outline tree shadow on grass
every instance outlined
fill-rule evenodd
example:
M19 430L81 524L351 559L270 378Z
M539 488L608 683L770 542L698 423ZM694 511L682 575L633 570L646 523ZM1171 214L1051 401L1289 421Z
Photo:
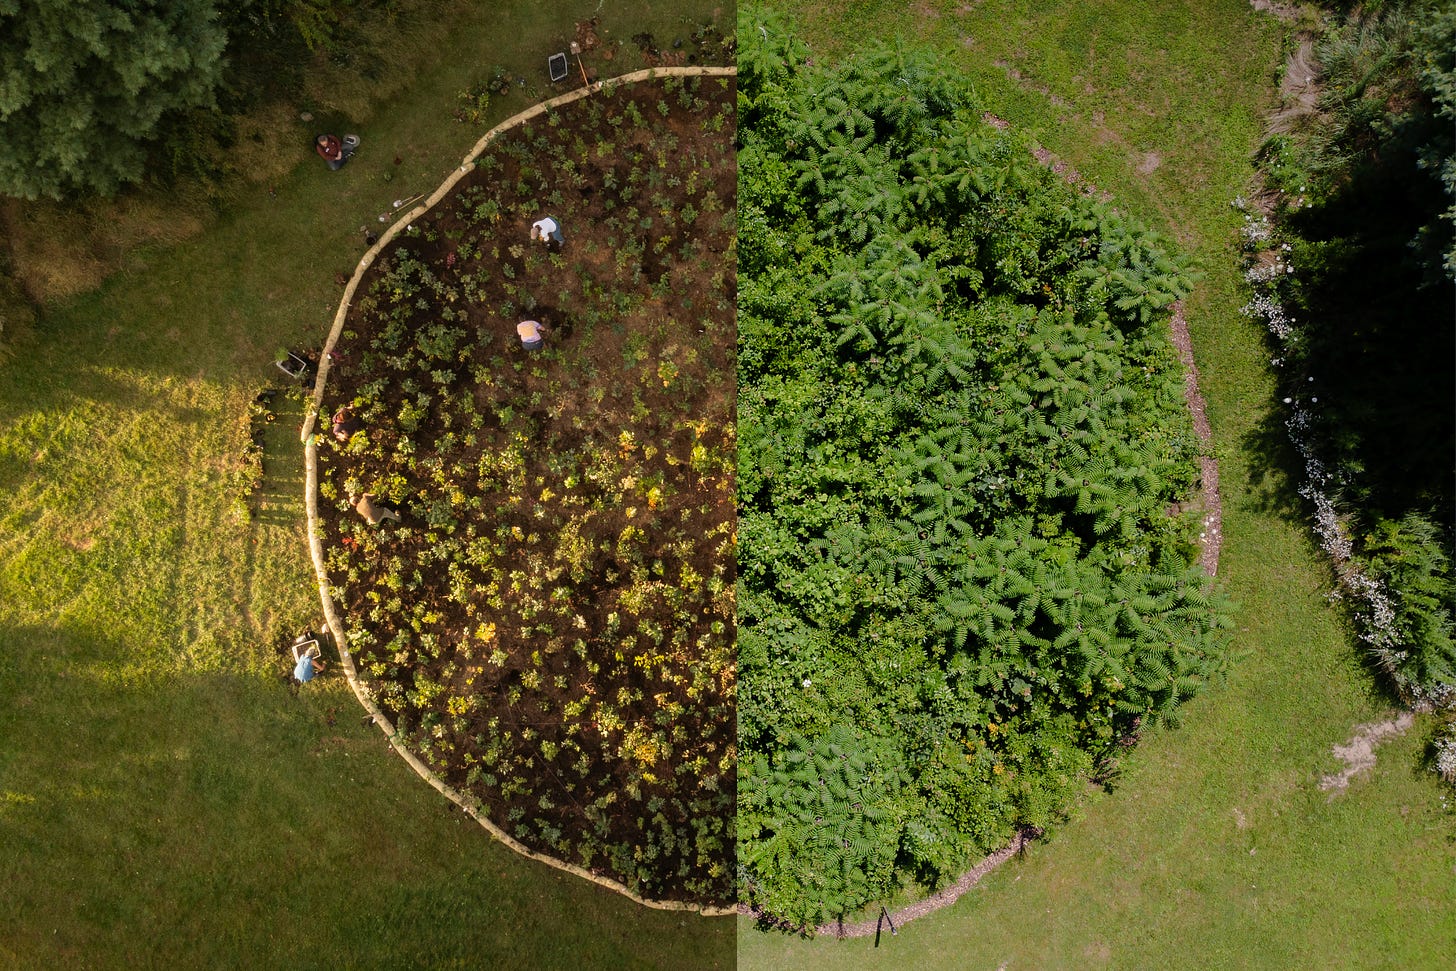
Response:
M1242 502L1243 507L1260 514L1275 516L1288 523L1307 527L1309 520L1309 507L1297 492L1305 477L1305 471L1299 455L1291 443L1285 423L1286 413L1283 408L1276 406L1266 411L1260 421L1244 434L1240 442L1242 450L1248 459L1248 475L1247 490Z
M127 669L147 648L96 620L25 623L0 616L0 792L0 855L6 876L0 898L6 917L6 946L23 967L40 967L65 954L105 955L101 966L416 966L420 955L434 955L433 966L566 967L572 951L584 955L580 966L732 967L734 921L648 911L614 894L521 858L503 848L400 765L373 726L359 722L349 696L332 672L293 695L271 675L173 665L160 658L143 674ZM306 901L311 920L297 921L299 901Z
M190 423L202 420L205 414L199 409L166 405L140 381L127 380L118 368L118 363L101 357L80 358L33 340L0 367L0 414L18 419L29 414L57 415L90 403L127 412L154 411L161 408L179 422ZM97 428L97 434L103 434L106 428Z
M1356 470L1345 492L1367 514L1395 518L1412 509L1452 509L1456 454L1456 288L1432 263L1437 258L1412 245L1421 235L1423 217L1445 208L1439 182L1420 172L1410 147L1398 145L1384 157L1355 168L1351 180L1329 199L1290 217L1290 225L1308 244L1295 252L1301 263L1293 308L1307 325L1308 345L1296 367L1288 370L1282 394L1298 398L1312 412L1318 453L1331 465Z

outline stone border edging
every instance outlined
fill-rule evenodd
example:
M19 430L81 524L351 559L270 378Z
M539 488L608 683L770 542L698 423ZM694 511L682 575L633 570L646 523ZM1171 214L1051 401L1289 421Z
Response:
M621 894L639 904L661 910L695 912L703 916L728 916L736 913L736 907L693 904L679 901L660 901L640 897L623 884L560 859L538 853L513 838L483 814L478 801L468 798L448 785L406 747L399 733L359 680L348 646L344 626L333 602L324 558L322 538L317 521L317 445L314 431L322 404L329 368L329 357L343 329L353 298L368 269L385 246L441 200L472 170L476 159L497 136L553 108L579 100L608 87L667 77L736 77L736 67L701 66L648 68L583 87L537 104L497 124L479 139L458 168L426 199L398 218L362 257L346 287L325 344L319 356L318 372L311 402L300 433L305 449L305 499L310 553L317 578L325 620L339 652L342 669L358 700L385 735L392 747L417 774L476 821L500 842L522 855Z
M931 895L889 914L894 925L902 925L946 907L956 902L986 875L1017 854L1024 852L1024 847L1040 835L1040 830L1025 829L1018 832L1010 843L985 857L973 867L961 875L954 883ZM876 934L882 929L879 917L845 925L842 919L816 928L816 934L832 934L838 939L862 938Z

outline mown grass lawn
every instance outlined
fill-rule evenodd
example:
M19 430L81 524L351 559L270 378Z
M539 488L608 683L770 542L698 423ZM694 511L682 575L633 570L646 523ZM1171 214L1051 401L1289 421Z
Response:
M239 517L236 469L248 437L247 404L272 376L275 347L321 343L339 296L334 273L350 271L364 247L360 230L399 197L433 189L483 131L452 121L457 93L498 63L537 81L492 105L491 124L545 92L545 54L565 47L574 20L591 16L597 5L580 0L546 9L524 3L482 5L455 23L449 44L399 99L378 106L358 128L364 148L345 170L331 174L310 152L302 124L298 162L271 197L262 185L191 242L136 252L121 273L92 293L49 307L35 334L0 370L0 967L723 967L733 960L733 923L652 910L514 855L456 812L391 753L333 672L294 696L278 646L320 610L304 541L297 404L283 403L265 438L265 480L253 519ZM670 4L626 3L602 14L611 36L685 34L712 9L686 0ZM629 39L611 74L641 66Z
M1364 666L1342 614L1325 600L1334 580L1311 542L1271 417L1274 389L1259 329L1237 313L1244 300L1234 249L1239 219L1228 203L1245 189L1281 55L1282 27L1239 0L1164 3L924 2L910 8L877 1L855 3L783 2L821 58L849 55L868 31L927 44L954 57L991 110L1026 131L1123 205L1178 240L1206 271L1187 310L1221 465L1226 536L1219 576L1240 605L1236 646L1244 653L1228 683L1188 705L1181 730L1152 734L1126 761L1113 793L1091 797L1078 818L987 879L959 903L880 940L805 942L740 923L739 966L743 968L1447 967L1456 933L1456 826L1441 787L1422 764L1427 721L1378 750L1378 765L1334 800L1316 788L1321 776L1339 766L1329 748L1348 739L1356 725L1389 716L1392 703Z

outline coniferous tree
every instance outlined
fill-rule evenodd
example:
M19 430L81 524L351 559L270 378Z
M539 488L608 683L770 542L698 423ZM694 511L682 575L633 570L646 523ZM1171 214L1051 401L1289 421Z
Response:
M1161 317L1190 284L1188 271L1153 233L1075 193L1031 160L1026 142L986 123L968 88L923 55L900 48L873 49L835 69L817 67L767 19L750 14L740 31L750 68L741 75L740 162L739 447L739 871L742 899L790 921L816 923L896 894L907 876L933 887L1022 827L1044 827L1058 818L1096 763L1142 726L1176 719L1176 706L1222 671L1226 618L1204 575L1190 569L1189 523L1166 515L1197 475L1180 373Z
M169 112L211 106L222 71L226 34L209 0L0 0L0 194L32 199L88 192L107 194L142 177L147 145Z

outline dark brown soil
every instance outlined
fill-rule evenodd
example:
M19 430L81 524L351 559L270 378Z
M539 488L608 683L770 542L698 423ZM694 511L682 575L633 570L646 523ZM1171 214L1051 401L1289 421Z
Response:
M531 848L608 875L642 896L704 903L728 899L733 891L735 415L733 84L693 78L611 89L549 113L505 134L480 157L476 171L378 258L358 291L329 382L329 410L347 405L366 428L341 445L324 425L320 512L331 571L362 677L418 753L447 783L481 800L486 815ZM402 513L401 523L370 527L352 508L364 492ZM515 325L528 318L549 327L544 351L524 351ZM548 214L562 225L564 246L530 241L530 223Z

